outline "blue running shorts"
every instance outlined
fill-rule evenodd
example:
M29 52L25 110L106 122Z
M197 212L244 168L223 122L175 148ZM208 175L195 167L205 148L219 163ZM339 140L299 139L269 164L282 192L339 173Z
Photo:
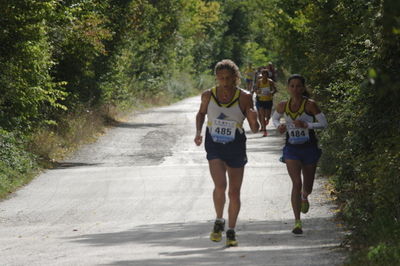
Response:
M322 152L322 150L315 145L285 145L283 149L283 161L288 160L286 159L293 160L298 160L304 165L316 164L319 160L321 156Z
M262 101L256 100L256 107L258 111L260 108L267 109L272 109L273 103L273 101Z

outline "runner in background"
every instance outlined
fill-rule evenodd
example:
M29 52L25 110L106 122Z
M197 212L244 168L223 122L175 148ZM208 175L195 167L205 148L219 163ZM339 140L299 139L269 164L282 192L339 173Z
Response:
M269 78L273 80L275 82L277 82L277 72L275 68L275 67L272 62L269 62L266 68L269 72Z
M254 78L255 71L253 67L252 68L252 63L249 63L247 67L244 72L245 76L246 86L246 90L248 91L252 91Z
M253 85L252 92L255 92L256 86L258 82L262 77L262 70L265 68L261 66L257 68L254 74L253 81Z
M273 116L273 123L281 134L286 133L286 143L283 149L283 160L286 164L287 170L292 182L291 202L295 218L295 224L292 232L295 234L302 234L302 223L300 217L300 212L307 213L309 209L309 204L308 197L312 192L317 163L321 155L321 149L318 148L318 141L316 137L314 129L322 129L328 126L326 118L319 108L315 101L309 98L309 94L306 89L304 76L295 74L288 78L288 89L290 96L290 100L280 102L277 106ZM283 115L285 123L279 121Z
M235 228L241 204L240 199L240 193L244 172L244 167L247 162L246 147L246 139L245 132L243 128L243 122L246 118L253 133L257 132L259 128L257 120L257 114L253 107L252 95L248 92L238 87L240 80L240 76L239 69L233 61L229 60L221 60L215 67L214 71L217 82L217 86L202 93L200 108L196 116L196 133L194 141L198 147L202 142L202 128L206 115L208 119L205 136L205 147L209 164L210 173L214 183L213 200L216 213L216 218L213 229L210 235L211 240L217 242L222 241L222 233L225 228L225 221L223 217L226 195L226 190L228 186L229 203L228 210L228 229L226 233L226 246L234 246L238 245L236 237Z
M277 91L274 83L269 77L269 71L266 69L261 70L262 78L258 80L255 87L256 97L256 105L258 113L258 117L261 125L260 131L263 132L263 136L266 137L268 134L266 128L269 122L271 115L273 103L273 96Z

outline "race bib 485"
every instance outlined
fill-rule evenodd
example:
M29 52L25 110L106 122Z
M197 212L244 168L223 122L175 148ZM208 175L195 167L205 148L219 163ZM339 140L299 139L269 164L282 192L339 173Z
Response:
M222 143L226 143L231 142L235 139L236 127L236 122L234 121L230 121L218 119L214 119L212 122L211 128L211 132L210 133L214 142Z

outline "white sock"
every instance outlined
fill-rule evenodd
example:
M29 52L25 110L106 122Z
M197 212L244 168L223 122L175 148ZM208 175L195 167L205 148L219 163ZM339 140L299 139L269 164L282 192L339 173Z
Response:
M307 197L305 197L304 193L301 193L301 198L303 201L307 200Z

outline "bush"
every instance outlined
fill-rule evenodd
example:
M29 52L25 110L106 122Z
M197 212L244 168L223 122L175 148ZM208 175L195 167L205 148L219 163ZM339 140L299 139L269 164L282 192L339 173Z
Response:
M35 162L35 156L25 151L25 144L15 135L0 128L0 198L3 197L14 190L16 188L24 184L31 179L29 173L38 168Z
M400 246L394 246L383 243L380 243L377 245L369 248L367 255L368 260L370 264L377 265L394 265L392 266L397 265L399 264L395 263L400 261Z

